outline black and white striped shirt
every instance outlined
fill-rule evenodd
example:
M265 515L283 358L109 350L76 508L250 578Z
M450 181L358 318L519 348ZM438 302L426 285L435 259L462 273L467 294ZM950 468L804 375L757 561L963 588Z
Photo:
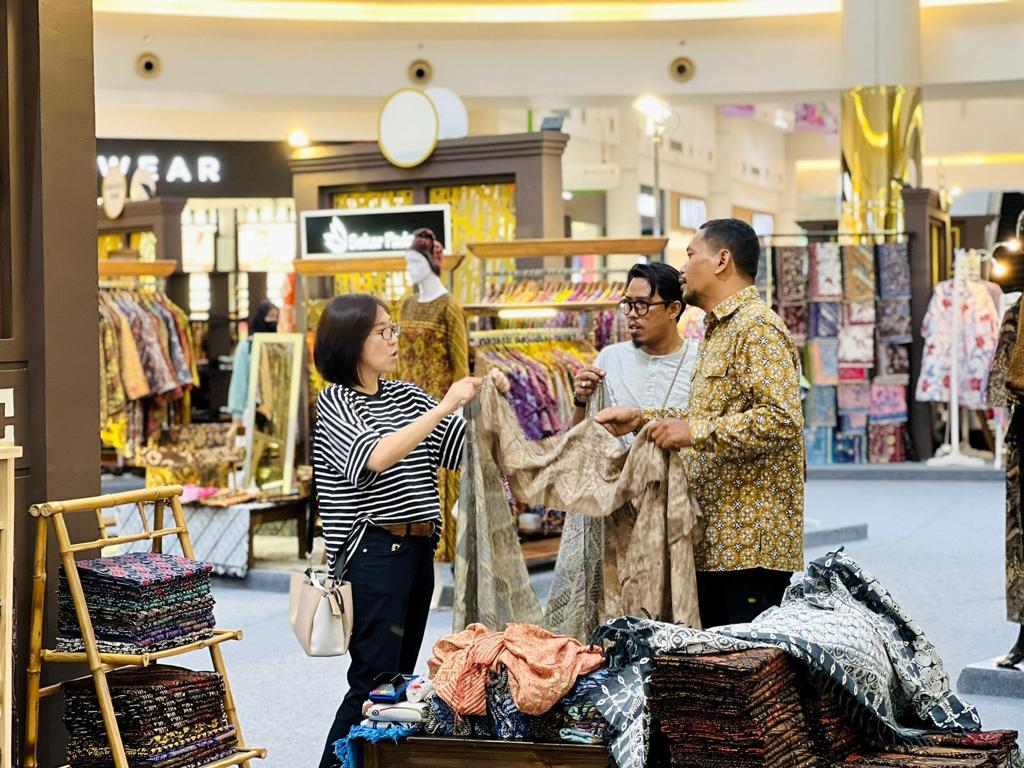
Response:
M330 570L341 553L346 563L355 551L368 524L382 525L417 522L441 523L437 469L441 467L454 470L460 468L465 434L465 422L460 416L450 415L407 457L382 473L373 473L366 466L372 452L382 438L405 427L436 406L437 402L415 385L400 381L380 381L378 392L371 396L340 385L330 385L318 396L313 461L319 505Z

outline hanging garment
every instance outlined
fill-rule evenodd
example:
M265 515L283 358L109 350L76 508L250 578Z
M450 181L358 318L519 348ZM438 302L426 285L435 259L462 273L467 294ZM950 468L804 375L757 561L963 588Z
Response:
M839 245L835 243L824 242L814 244L810 249L809 272L809 298L813 301L839 300L843 297L842 264Z
M431 302L420 302L417 295L410 295L402 303L398 317L401 329L399 360L397 378L415 383L437 401L441 401L453 383L469 375L469 357L467 323L461 304L449 294L445 294ZM459 474L442 468L439 472L439 490L442 518L441 536L434 558L439 562L453 562L455 557L456 525L452 512L458 498L459 486Z
M1007 434L1006 471L1006 509L1005 560L1007 620L1024 626L1024 512L1022 508L1022 483L1024 479L1021 463L1024 444L1024 409L1019 405L1015 407Z
M839 302L814 301L808 305L808 338L815 339L836 338L839 333L841 311Z
M876 321L875 303L873 299L865 302L847 303L843 303L843 325L874 325Z
M913 341L911 303L909 299L879 299L877 306L877 321L880 341L885 344L909 344Z
M990 295L981 281L969 281L962 286L955 310L959 313L959 339L953 339L954 288L952 279L937 284L922 325L922 334L925 344L916 392L917 401L949 402L954 347L959 360L959 402L962 407L984 409L988 375L992 365L999 334L998 315Z
M875 383L901 384L908 387L910 381L910 366L909 347L902 345L884 344L879 337L875 346L876 357L875 364Z
M987 397L987 403L991 406L1009 406L1013 400L1007 386L1007 381L1011 359L1018 335L1018 329L1020 321L1020 298L1007 311L1002 320L999 337L988 382Z
M906 387L902 385L872 383L871 390L870 423L875 424L904 424L907 420L907 410Z
M807 271L808 251L807 247L793 246L776 248L779 279L778 284L778 295L780 306L797 306L805 304L807 300Z
M839 384L838 339L815 339L807 342L803 353L805 374L809 382L813 385L829 386Z
M800 305L798 306L781 306L779 313L782 318L794 341L797 345L802 347L806 342L808 335L809 318L808 317L808 310L806 305Z
M879 297L883 299L895 299L899 298L908 299L912 297L909 251L906 243L888 243L878 246L877 250L878 260L878 268L877 277Z
M641 768L646 764L649 720L650 677L653 657L665 654L710 654L772 646L781 648L810 671L828 690L835 691L846 715L863 736L889 744L914 743L927 730L979 732L982 723L975 709L952 692L950 682L936 648L881 584L855 561L839 551L813 561L803 576L788 589L779 608L767 611L752 622L703 631L636 618L624 618L601 627L597 639L614 643L608 652L610 673L605 694L596 704L611 726L613 756L620 768Z
M853 367L860 368L873 365L875 357L874 348L874 327L870 325L845 325L840 328L839 335L838 362L841 367Z
M874 250L869 246L853 245L842 247L843 267L844 278L843 283L843 297L845 302L873 302L875 295L875 281Z
M808 390L804 404L805 416L805 426L810 427L835 427L837 422L836 399L836 386L813 386Z
M546 508L570 510L573 517L605 518L604 548L600 558L584 559L593 550L575 548L576 535L562 539L558 563L569 576L556 574L555 582L566 586L550 603L545 623L552 629L584 640L594 627L594 617L646 611L699 626L695 578L693 544L699 533L699 508L689 490L679 453L661 451L643 430L628 451L600 425L587 420L560 437L530 442L516 423L511 407L488 382L469 411L470 436L464 473L463 498L456 572L456 626L493 614L501 620L522 620L510 612L520 607L532 612L536 604L519 547L506 545L510 534L499 519L510 516L499 472L503 472L515 497ZM488 551L497 557L490 565L477 559ZM481 539L481 531L493 533L489 539Z

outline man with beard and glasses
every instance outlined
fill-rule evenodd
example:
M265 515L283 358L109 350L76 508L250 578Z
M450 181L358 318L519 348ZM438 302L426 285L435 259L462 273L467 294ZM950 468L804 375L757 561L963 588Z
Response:
M694 549L701 620L705 627L748 622L768 608L779 604L793 572L803 570L804 487L805 473L799 353L783 321L760 297L755 285L760 245L753 228L736 218L705 222L691 241L681 279L685 300L705 310L705 334L694 374L687 418L664 421L651 427L651 437L665 450L681 449L687 477L706 519L704 536ZM599 413L596 420L616 435L628 434L649 420L637 409L618 408Z
M628 273L625 293L619 307L628 322L631 341L607 346L599 354L594 364L578 371L574 381L575 423L582 421L589 401L599 390L603 390L603 407L641 408L649 419L678 418L685 414L689 396L691 375L697 358L697 342L680 338L678 323L684 309L679 270L665 263L644 263L633 266Z

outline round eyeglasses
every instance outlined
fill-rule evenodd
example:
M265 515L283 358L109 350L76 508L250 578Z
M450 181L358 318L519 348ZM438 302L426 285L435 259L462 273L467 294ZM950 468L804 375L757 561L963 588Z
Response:
M635 311L637 317L643 317L648 314L652 306L668 305L666 301L655 302L623 300L618 304L622 314L627 316L631 313Z
M400 335L400 324L395 324L393 325L382 329L376 333L381 336L384 341L390 341L399 337Z

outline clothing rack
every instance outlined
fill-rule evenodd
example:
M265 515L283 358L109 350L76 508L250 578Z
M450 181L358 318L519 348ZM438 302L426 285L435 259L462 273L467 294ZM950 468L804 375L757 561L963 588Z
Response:
M581 274L591 274L628 273L629 268L619 267L603 267L574 267L552 268L526 268L490 273L490 277L502 277L511 276L529 278Z

